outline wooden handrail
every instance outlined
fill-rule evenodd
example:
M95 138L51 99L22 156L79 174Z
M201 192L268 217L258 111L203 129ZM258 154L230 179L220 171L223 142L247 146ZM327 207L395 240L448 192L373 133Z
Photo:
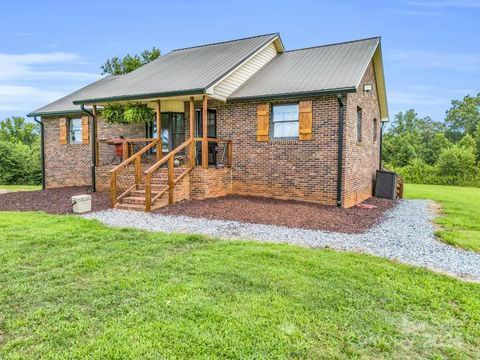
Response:
M151 167L144 171L144 174L150 174L156 170L162 165L167 162L170 158L172 158L181 151L189 145L193 141L192 139L188 139L183 143L173 150L170 153L154 164Z
M118 199L125 195L136 187L138 188L143 180L145 184L145 211L150 211L155 201L167 191L169 195L168 202L170 204L174 203L174 186L183 178L195 167L195 143L198 141L205 141L205 138L190 138L174 149L164 157L157 161L142 173L141 168L141 155L159 143L161 139L157 139L121 163L111 170L112 206L113 208L117 200L116 180L118 171L135 160L135 184L130 187L127 191L120 195ZM167 186L161 191L152 197L152 183L153 173L165 163L168 163ZM184 171L179 176L175 177L174 168L174 162L176 154L189 147L188 152L191 157L188 162L188 168ZM228 153L227 166L231 167L232 163L232 140L211 138L207 138L205 142L226 143Z
M162 140L160 139L154 139L151 143L147 145L124 161L110 170L111 180L110 186L111 190L111 205L113 209L118 199L119 200L135 187L139 187L141 180L141 156L146 152L152 148ZM135 185L131 186L127 191L122 194L117 198L117 175L118 171L122 169L128 165L135 160ZM127 143L125 141L124 145Z
M110 170L110 173L116 172L127 165L141 155L155 146L160 140L161 139L156 139L153 141L148 145L144 147L140 150Z
M229 139L210 138L207 138L207 142L217 142L215 143L223 142L227 143L233 141ZM203 138L194 138L194 141L203 141Z

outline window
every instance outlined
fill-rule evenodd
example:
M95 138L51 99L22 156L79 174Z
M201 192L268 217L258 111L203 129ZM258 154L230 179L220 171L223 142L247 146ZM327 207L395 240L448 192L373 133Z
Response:
M376 142L377 140L377 131L378 123L376 118L374 118L373 121L373 141Z
M356 127L357 143L360 143L362 140L362 109L358 107L357 106L356 121Z
M273 105L272 110L273 138L298 138L299 132L299 108L298 104L283 104L279 105Z
M69 119L69 143L72 144L82 144L82 120L77 118L73 119Z

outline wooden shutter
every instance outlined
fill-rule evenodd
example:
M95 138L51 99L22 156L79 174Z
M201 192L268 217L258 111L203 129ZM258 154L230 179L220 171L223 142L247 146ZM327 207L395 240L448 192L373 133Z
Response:
M299 140L312 140L312 101L300 101L299 104Z
M258 123L257 128L257 141L269 141L269 134L270 112L270 107L268 103L264 104L259 104L257 107L257 119Z
M89 144L89 138L90 134L89 127L89 116L85 115L83 116L82 117L82 144Z
M59 119L60 137L60 144L64 144L63 145L67 144L67 119L65 118L61 118Z

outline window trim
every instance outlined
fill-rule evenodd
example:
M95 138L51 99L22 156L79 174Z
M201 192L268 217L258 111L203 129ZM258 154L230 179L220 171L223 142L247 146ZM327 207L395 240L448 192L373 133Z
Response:
M361 108L357 106L355 122L356 134L356 143L358 144L362 144L363 140L363 119L362 108Z
M299 106L299 102L286 102L284 103L271 103L270 106L270 114L269 133L270 141L295 141L299 140L299 133L298 134L297 136L289 137L275 137L274 134L274 126L275 122L273 120L274 112L273 110L275 106L281 106L296 105L297 107L297 120L295 121L280 121L283 122L295 122L297 123L298 131L299 132L299 117L300 111Z
M78 118L74 117L76 118L67 118L67 144L72 145L82 145L83 143L83 132L82 117ZM80 139L78 140L72 141L72 124L73 120L78 120L79 122L80 128L79 133L80 131Z

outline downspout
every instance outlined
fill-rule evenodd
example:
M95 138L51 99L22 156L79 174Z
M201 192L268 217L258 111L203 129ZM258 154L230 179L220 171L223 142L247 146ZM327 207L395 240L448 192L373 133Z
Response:
M44 125L42 121L37 120L37 118L35 115L34 120L34 121L39 124L40 128L41 136L41 159L42 179L42 190L45 190L46 186L45 175L45 166L44 147Z
M384 122L381 122L380 135L380 139L379 156L379 170L383 169L382 168L382 155L383 137L383 130Z
M92 192L96 192L96 147L95 145L97 140L96 138L96 134L94 130L95 124L94 125L95 119L95 118L94 114L85 108L84 104L80 105L82 111L86 112L92 119L91 134L92 142L91 140L92 150L91 152L92 154L91 179L91 182Z
M338 142L337 165L337 206L342 207L342 192L343 170L343 150L344 140L343 142L344 134L344 105L341 94L337 94L337 100L339 105L338 122L339 120L338 131Z

